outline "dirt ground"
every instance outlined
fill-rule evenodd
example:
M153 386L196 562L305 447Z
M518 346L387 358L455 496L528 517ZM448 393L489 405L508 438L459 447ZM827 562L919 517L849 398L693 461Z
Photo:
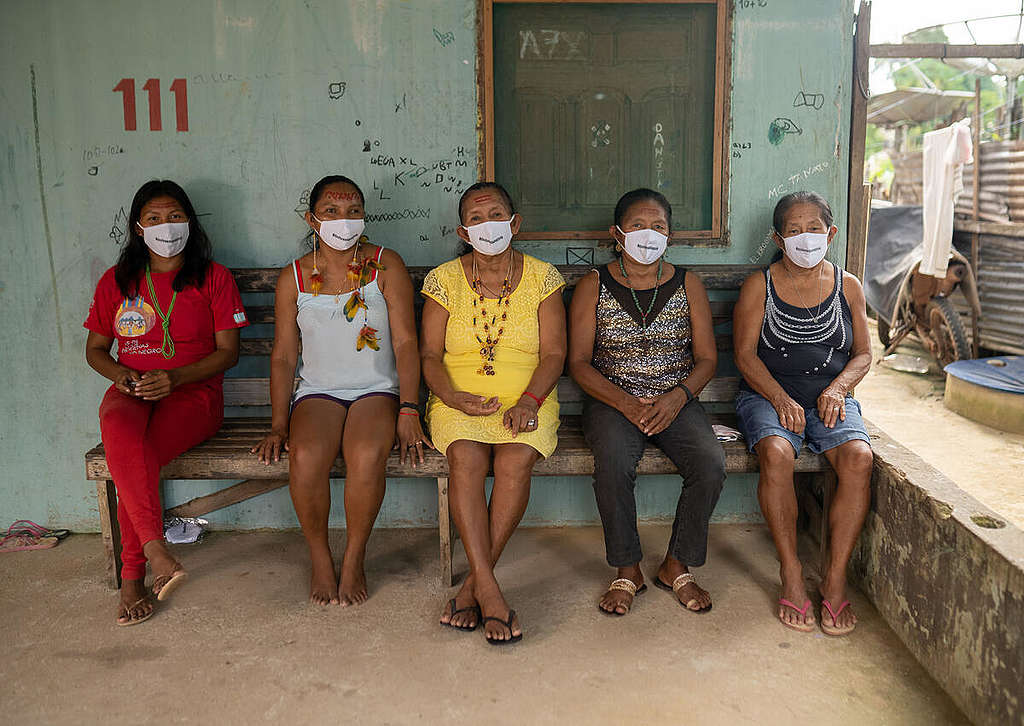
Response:
M371 539L367 570L371 597L363 606L323 608L307 604L308 570L305 544L299 531L212 533L200 544L174 547L192 577L148 622L127 628L115 626L115 593L102 583L101 543L97 535L74 535L54 549L0 555L0 633L6 652L0 663L0 696L4 722L12 724L253 724L661 724L694 723L726 726L806 723L859 726L865 724L941 726L968 722L860 592L849 593L861 621L852 636L841 638L786 630L773 616L779 568L768 531L762 525L712 525L708 564L695 572L714 599L713 610L701 616L684 611L669 593L653 588L639 596L628 617L602 615L595 604L614 571L605 565L600 527L519 529L496 570L524 628L524 640L502 648L486 645L482 632L465 633L438 626L437 618L450 591L439 586L436 530L379 530ZM668 526L642 526L646 574L653 576L670 534ZM334 532L332 543L340 553L344 533ZM455 565L466 570L461 551Z
M946 376L915 337L900 345L897 352L912 357L919 357L930 366L927 374L896 371L879 362L883 351L872 320L873 362L871 371L855 392L865 417L954 481L963 489L1019 527L1024 529L1024 436L1000 431L967 419L945 408L943 401Z

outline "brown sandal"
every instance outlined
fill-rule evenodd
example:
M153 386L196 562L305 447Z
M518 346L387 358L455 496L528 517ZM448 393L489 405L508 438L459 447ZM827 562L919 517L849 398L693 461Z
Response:
M140 604L148 600L148 596L144 596L131 605L126 607L124 611L125 616L129 618L127 622L121 622L121 616L119 615L116 621L117 625L123 627L137 625L149 619L154 613L155 609L151 609L146 615L140 618L131 618L131 610Z
M154 580L152 586L152 592L158 601L164 601L187 580L188 574L179 563L170 575L157 576Z

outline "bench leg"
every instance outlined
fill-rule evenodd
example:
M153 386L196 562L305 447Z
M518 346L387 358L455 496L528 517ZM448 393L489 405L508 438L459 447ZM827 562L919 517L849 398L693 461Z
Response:
M448 497L448 477L438 477L437 481L438 489L438 520L440 547L440 573L442 585L446 588L454 584L452 568L453 538L453 530Z
M121 535L117 518L117 502L115 486L112 480L101 480L96 482L99 512L106 570L106 580L115 590L121 586Z

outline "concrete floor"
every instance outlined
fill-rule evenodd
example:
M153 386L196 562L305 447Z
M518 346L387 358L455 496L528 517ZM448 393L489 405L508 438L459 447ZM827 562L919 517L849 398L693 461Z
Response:
M713 525L709 563L697 573L716 601L708 615L687 614L667 593L652 588L639 597L630 616L613 619L598 612L595 601L610 578L599 528L522 529L513 538L497 573L526 630L523 642L502 648L487 646L481 630L469 634L439 627L436 621L448 592L438 585L436 531L382 530L371 541L369 602L359 608L318 608L305 603L308 582L304 545L298 532L212 533L203 543L177 548L194 577L147 623L125 629L114 625L115 594L102 583L99 537L75 535L52 550L0 555L0 633L6 648L0 663L0 702L6 723L269 723L464 724L689 723L713 724L961 724L967 721L858 592L852 598L861 623L853 637L838 639L786 630L772 618L778 569L766 528L748 525ZM644 571L653 574L668 537L668 527L651 525L640 530L648 555Z

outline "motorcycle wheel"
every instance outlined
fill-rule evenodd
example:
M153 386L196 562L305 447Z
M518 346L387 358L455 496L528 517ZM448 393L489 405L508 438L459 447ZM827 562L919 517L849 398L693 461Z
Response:
M954 309L949 299L945 297L935 297L930 300L925 311L930 324L932 338L936 345L936 357L942 367L957 360L970 359L972 355L971 346L959 314Z
M877 321L877 332L879 340L884 347L888 347L891 339L890 332L890 324L879 317Z

